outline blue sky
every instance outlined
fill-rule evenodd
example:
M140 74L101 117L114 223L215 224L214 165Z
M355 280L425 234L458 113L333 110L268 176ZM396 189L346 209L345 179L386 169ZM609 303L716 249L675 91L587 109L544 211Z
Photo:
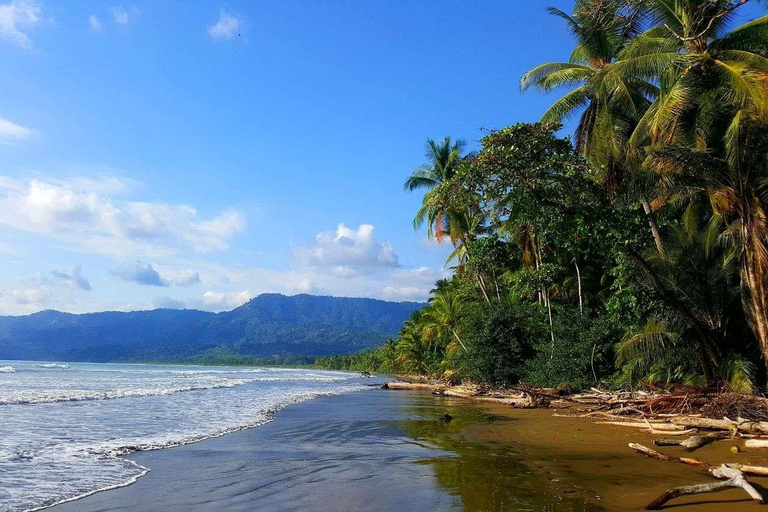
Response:
M548 4L570 11L573 1L349 1L107 2L0 1L0 243L0 314L20 314L51 308L74 312L185 307L224 311L262 292L333 294L401 300L424 300L433 281L447 272L442 268L448 249L431 243L410 225L421 198L402 192L402 182L414 167L422 163L425 137L453 136L476 144L482 129L537 119L552 98L518 91L519 76L542 61L567 59L572 43L561 23L544 12Z

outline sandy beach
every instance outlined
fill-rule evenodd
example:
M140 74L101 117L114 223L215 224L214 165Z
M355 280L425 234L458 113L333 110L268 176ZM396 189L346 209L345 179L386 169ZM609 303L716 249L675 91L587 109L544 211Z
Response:
M127 457L152 470L132 486L100 493L53 508L58 512L77 511L158 510L316 510L324 511L369 510L559 510L567 511L638 510L668 487L711 481L701 470L677 464L645 459L627 448L628 441L650 444L651 437L634 429L597 425L585 419L555 417L552 410L520 410L416 392L376 390L315 399L286 408L275 415L275 420L263 426L180 447L132 454ZM704 511L735 507L739 510L760 509L738 491L731 490L722 493L677 499L667 506L681 510ZM726 441L700 449L695 455L709 463L735 460ZM768 480L751 478L762 492ZM448 422L442 416L447 413L454 418Z

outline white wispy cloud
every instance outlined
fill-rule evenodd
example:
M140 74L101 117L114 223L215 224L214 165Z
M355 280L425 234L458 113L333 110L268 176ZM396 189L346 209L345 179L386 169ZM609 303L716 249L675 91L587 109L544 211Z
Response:
M309 267L332 267L332 272L339 277L348 277L357 273L384 268L390 268L399 266L399 260L390 242L380 242L374 236L374 226L369 224L362 224L356 229L352 229L340 223L335 232L323 232L317 235L314 245L294 248L294 255L299 265Z
M26 30L35 26L41 21L42 15L42 5L32 0L13 0L9 3L5 4L0 4L0 37L15 44L24 48L32 48L32 42L26 31Z
M231 209L210 218L201 218L194 207L160 202L143 202L122 200L112 197L108 192L115 192L120 184L108 179L106 184L96 180L73 180L67 181L34 179L26 181L0 176L0 223L20 230L46 235L65 242L82 252L108 254L115 256L127 255L148 257L169 256L181 250L204 252L227 249L231 238L245 229L245 219L241 212Z
M85 291L91 291L92 289L91 285L87 278L84 277L82 273L82 265L76 265L69 271L61 271L55 270L50 272L51 278L62 283L74 288Z
M30 129L12 122L6 119L0 118L0 142L4 142L6 143L29 138L34 132Z
M119 6L113 6L110 10L112 14L113 18L115 22L121 25L128 25L134 21L138 15L138 8L134 6L135 7L125 7L121 5Z
M238 17L225 11L221 11L217 22L208 26L207 30L209 37L215 40L228 39L232 39L241 34L241 22Z
M88 19L88 23L91 30L95 32L102 32L103 30L103 26L99 19L96 15L92 14L91 14Z

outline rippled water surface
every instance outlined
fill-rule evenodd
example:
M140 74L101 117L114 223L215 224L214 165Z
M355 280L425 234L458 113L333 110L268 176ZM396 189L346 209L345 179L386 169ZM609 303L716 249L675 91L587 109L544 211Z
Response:
M0 510L26 510L67 500L101 489L128 484L145 473L145 468L117 455L187 443L262 424L270 419L272 413L286 405L320 396L367 389L371 381L350 373L295 369L208 367L0 361Z

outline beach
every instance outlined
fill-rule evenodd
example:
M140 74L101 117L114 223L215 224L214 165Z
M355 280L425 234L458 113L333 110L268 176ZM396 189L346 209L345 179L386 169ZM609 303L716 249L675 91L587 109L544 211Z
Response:
M103 492L54 507L54 511L181 510L447 510L562 510L567 511L638 510L668 487L712 481L703 471L673 463L646 459L626 447L630 441L651 445L651 437L634 429L595 424L586 419L555 417L552 410L518 410L498 404L478 404L469 400L434 396L428 393L376 389L320 398L287 407L276 414L272 423L179 447L130 454L126 457L151 470L131 486ZM759 509L740 490L729 490L722 493L680 498L667 506L690 504L679 510L721 510L727 506L744 510ZM702 448L695 455L709 462L733 461L727 441ZM762 491L767 479L749 478Z

